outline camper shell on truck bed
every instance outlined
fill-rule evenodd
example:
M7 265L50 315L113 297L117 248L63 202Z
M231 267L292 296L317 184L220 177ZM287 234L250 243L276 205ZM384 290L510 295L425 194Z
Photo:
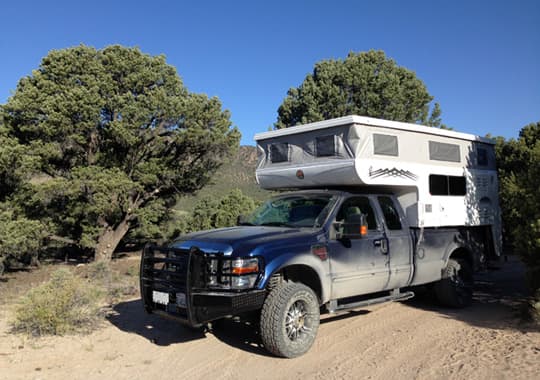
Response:
M500 256L501 250L501 237L500 214L498 203L498 185L493 140L473 135L412 124L358 116L347 116L339 118L273 131L256 134L259 162L256 172L257 183L264 189L355 187L388 187L395 193L405 213L409 226L420 228L459 226L486 226L492 235L494 255Z

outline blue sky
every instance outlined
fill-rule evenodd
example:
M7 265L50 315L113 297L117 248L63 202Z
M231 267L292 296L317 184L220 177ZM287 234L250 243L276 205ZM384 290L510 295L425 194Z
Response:
M0 11L0 103L6 102L20 78L30 74L50 50L85 44L100 48L112 44L135 46L152 55L164 54L169 64L175 66L189 90L219 97L225 107L231 111L233 123L243 132L242 144L253 144L253 134L267 130L276 121L277 111L289 88L298 86L319 60L344 58L351 51L383 50L400 65L414 70L443 109L443 122L459 131L481 135L488 134L516 137L523 125L540 120L540 0L491 1L392 1L388 0L370 1L277 1L137 1L18 1L3 2Z

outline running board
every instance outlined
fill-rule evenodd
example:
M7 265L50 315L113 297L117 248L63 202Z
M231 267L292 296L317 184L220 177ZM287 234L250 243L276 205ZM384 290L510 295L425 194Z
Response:
M334 313L358 308L381 303L392 301L404 301L414 297L414 293L411 291L400 293L399 289L394 289L389 295L381 297L368 299L356 302L345 304L338 304L338 300L333 300L329 301L326 307L329 313Z

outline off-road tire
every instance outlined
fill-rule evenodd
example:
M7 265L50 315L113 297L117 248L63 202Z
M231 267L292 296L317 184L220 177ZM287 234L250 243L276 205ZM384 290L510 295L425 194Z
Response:
M469 263L463 259L453 259L451 258L443 272L442 279L435 284L434 288L437 299L442 305L457 308L462 308L468 306L472 303L472 298L474 282L472 269Z
M317 295L308 287L299 283L286 282L273 289L267 297L262 309L260 323L261 339L266 349L274 355L289 358L300 356L309 350L315 340L320 322L320 311Z

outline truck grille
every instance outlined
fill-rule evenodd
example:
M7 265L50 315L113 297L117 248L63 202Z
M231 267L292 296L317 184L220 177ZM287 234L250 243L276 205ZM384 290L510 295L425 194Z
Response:
M188 278L188 272L190 260L190 251L186 250L155 247L148 247L144 250L141 271L141 280L151 282L154 290L166 292L186 292L188 286L187 282Z
M230 290L230 285L233 278L262 275L262 268L257 272L246 274L232 274L232 259L224 257L223 253L216 252L206 253L194 246L189 249L185 249L151 246L146 246L142 253L141 264L140 284L142 301L147 312L163 315L195 327L214 319L239 312L261 308L266 292L262 290L240 289Z
M185 249L151 246L147 246L143 251L141 263L141 272L140 279L141 297L148 312L153 310L165 312L186 323L194 325L195 321L192 304L192 290L203 287L206 283L205 254L197 248Z

